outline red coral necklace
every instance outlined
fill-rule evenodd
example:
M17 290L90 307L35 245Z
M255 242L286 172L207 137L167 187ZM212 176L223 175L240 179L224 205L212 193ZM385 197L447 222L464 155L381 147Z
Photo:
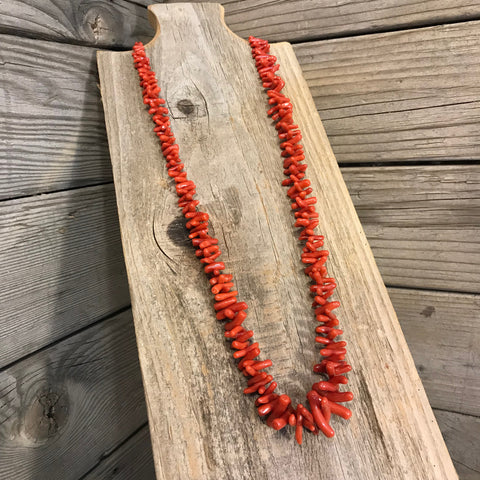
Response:
M347 419L351 418L351 411L339 403L351 401L354 395L350 392L339 392L339 385L349 383L344 374L351 370L351 366L345 361L347 343L336 338L344 332L338 328L339 322L333 311L340 305L338 301L328 301L336 286L334 278L328 277L325 265L329 252L322 249L324 237L315 233L319 215L315 210L316 198L308 196L313 192L305 175L307 166L303 161L305 157L301 141L301 133L292 116L293 108L290 100L281 93L286 82L276 73L279 68L276 57L269 54L271 45L266 41L250 36L249 41L256 66L272 107L267 112L276 123L283 161L284 173L287 177L281 184L289 187L287 194L293 202L291 206L296 220L294 226L302 228L298 239L305 241L301 261L308 266L303 270L312 280L310 290L314 295L315 318L321 324L316 327L315 341L323 346L320 353L323 358L313 369L315 373L323 374L327 379L314 383L311 390L306 394L310 410L301 404L294 407L288 395L275 393L277 384L265 369L273 365L271 360L259 360L260 350L258 343L253 343L253 331L244 329L243 323L247 316L247 303L238 301L232 275L224 273L225 265L219 258L221 254L217 239L209 235L209 214L198 210L199 201L194 199L196 187L193 181L188 179L184 166L179 157L179 147L172 132L165 102L159 95L160 89L142 43L136 43L133 48L134 65L138 72L144 100L155 124L154 131L160 140L162 152L167 163L168 175L175 180L179 206L187 220L186 227L190 232L189 236L207 275L215 301L214 306L217 320L225 320L225 337L232 340L231 346L235 351L233 357L239 361L238 367L248 379L244 394L260 394L255 402L259 416L267 416L266 424L276 430L282 429L288 424L295 427L295 436L298 443L302 443L303 427L317 435L321 430L328 438L335 435L330 423L331 413Z

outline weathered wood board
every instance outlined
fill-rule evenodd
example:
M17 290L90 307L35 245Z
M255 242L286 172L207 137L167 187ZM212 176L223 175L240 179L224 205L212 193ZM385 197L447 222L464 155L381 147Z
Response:
M323 209L320 229L326 236L331 253L329 269L339 282L337 297L342 303L341 317L352 365L351 388L356 395L353 418L349 423L335 422L337 434L334 440L309 436L301 448L295 445L291 433L276 433L262 424L253 407L253 400L241 394L244 382L223 339L221 326L214 319L207 281L188 243L155 135L151 134L151 121L143 104L130 53L99 52L100 78L116 188L120 220L143 376L145 385L157 478L220 478L425 479L454 479L456 474L418 376L389 299L291 46L284 43L272 46L287 84L286 93L293 100L296 121L302 129L312 183ZM227 268L234 273L241 296L250 306L249 325L254 328L264 353L274 361L273 373L296 403L314 381L311 368L316 359L311 311L306 278L302 273L289 203L280 185L283 176L275 130L266 115L265 96L252 61L249 46L225 28L217 4L171 4L151 7L161 29L147 48L169 106L181 153L221 244Z
M40 38L71 43L83 43L99 46L130 46L140 39L151 38L152 30L147 21L145 9L135 1L123 0L118 0L114 2L107 0L84 0L80 2L68 0L44 0L40 2L32 2L28 0L10 0L0 4L0 32L40 39Z
M446 291L478 293L480 289L480 165L436 165L422 166L363 168L343 168L342 173L383 278L387 285L414 288Z
M478 444L480 436L480 418L466 415L461 415L454 412L442 411L436 410L435 414L444 438L449 446L449 450L460 478L463 480L478 480L480 477L480 459L478 453Z
M224 0L225 14L229 27L240 36L256 35L271 41L303 41L381 31L404 29L426 25L460 22L480 18L480 3L476 0L467 3L462 0L426 0L413 4L407 0L353 0L337 3L326 0L299 0L287 2L280 0ZM67 0L45 0L40 3L29 0L12 0L0 3L0 33L8 33L31 38L44 38L73 43L87 43L99 46L131 46L133 42L151 36L152 29L148 24L145 6L158 2L151 0L85 0L78 2Z
M88 473L82 480L97 480L101 479L110 480L148 480L155 479L155 474L149 434L148 426L144 426L108 457L100 462L98 466Z
M401 326L432 407L480 417L480 379L478 373L480 369L480 296L445 292L416 291L408 289L390 288L389 293L400 320Z
M120 445L121 441L136 432L146 421L147 417L137 354L131 311L128 310L64 339L0 372L0 479L5 480L77 480L87 473L106 455ZM147 444L144 448L146 455L151 454Z
M0 262L3 267L0 272L0 301L1 323L0 350L0 368L74 331L130 305L112 184L104 185L2 202L0 206Z
M480 57L480 36L479 21L364 36L353 39L349 38L336 39L326 42L310 42L296 45L295 51L339 162L403 161L424 160L478 159L480 155L480 136L475 124L478 120L480 111L479 93Z

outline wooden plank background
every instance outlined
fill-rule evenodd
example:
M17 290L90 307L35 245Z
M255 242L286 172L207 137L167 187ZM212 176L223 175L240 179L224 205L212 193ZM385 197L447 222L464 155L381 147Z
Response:
M0 31L2 75L0 146L0 255L2 263L0 339L0 478L132 478L132 471L140 471L150 447L132 327L127 309L129 302L118 233L111 173L94 57L97 48L129 48L136 39L146 40L151 36L143 1L42 1L14 0L0 4ZM479 2L435 1L308 2L250 1L225 1L227 23L238 35L260 34L272 41L292 41L299 59L385 281L431 403L461 478L479 479L479 325L478 269L480 145L478 135ZM99 367L119 363L118 371L101 376ZM60 451L64 464L72 467L66 470L54 463ZM145 466L143 478L153 478L151 467ZM121 356L111 342L112 337L123 348ZM81 410L82 401L90 408L88 415Z

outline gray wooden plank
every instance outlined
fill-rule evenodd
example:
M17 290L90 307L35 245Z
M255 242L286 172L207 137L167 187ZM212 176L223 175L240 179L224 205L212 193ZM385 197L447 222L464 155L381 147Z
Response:
M80 480L155 480L155 474L151 446L150 434L147 425L130 438L110 455L102 460L97 467Z
M100 47L131 47L136 40L146 41L153 36L153 30L148 22L146 9L135 2L122 0L84 0L80 2L68 0L44 0L40 1L22 0L10 0L0 3L0 33L5 33L33 38L51 39L62 42L79 43Z
M480 165L438 165L430 166L364 168L343 168L342 172L363 227L366 233L385 282L391 286L404 286L449 291L480 292L480 178Z
M36 480L40 479L59 480L76 480L98 463L99 459L106 455L146 422L146 412L131 312L126 311L64 340L16 364L0 373L0 478L12 480Z
M439 410L434 410L436 418L446 442L448 449L453 461L460 480L480 480L480 461L479 450L480 428L480 418Z
M95 60L95 49L27 39L4 35L0 35L2 70L2 92L0 96L0 198L9 198L103 182L111 180L111 170L102 109L97 85L98 81Z
M0 310L1 314L0 357L0 367L5 365L90 323L129 305L129 297L120 239L114 194L112 184L26 198L0 203L0 265Z
M389 294L400 321L401 326L432 407L480 417L480 295L472 295L389 288Z
M480 22L469 22L458 24L319 42L313 42L296 45L295 50L339 162L433 160L480 159L480 133L477 127L480 117L480 86L477 80L480 73Z
M298 0L294 1L274 0L226 0L219 2L225 7L225 20L230 29L243 38L253 35L272 41L283 41L296 42L322 38L328 38L423 26L478 19L480 15L480 2L473 0L467 2L460 0L427 0L423 1L395 0L349 0L338 2L327 0ZM147 5L161 2L154 0L135 0L136 3ZM167 3L177 3L181 0L167 0Z

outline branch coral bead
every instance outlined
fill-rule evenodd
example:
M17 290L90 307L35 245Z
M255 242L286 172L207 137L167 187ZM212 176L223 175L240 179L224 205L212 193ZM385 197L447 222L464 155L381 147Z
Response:
M287 188L287 195L291 200L291 208L294 214L294 227L300 228L299 239L305 242L300 259L305 266L304 272L312 281L310 288L313 298L314 315L317 322L315 342L320 345L320 354L323 358L313 369L315 373L322 375L323 379L315 383L307 394L307 400L310 410L301 404L293 406L290 397L276 392L277 384L267 370L272 366L272 361L259 359L261 352L259 344L253 340L254 333L243 325L247 317L248 304L238 299L239 293L235 286L233 275L225 272L226 266L221 260L221 253L218 240L209 234L209 214L199 210L195 183L188 178L185 166L180 159L178 145L172 131L165 100L159 96L160 89L143 45L139 42L134 45L132 54L135 67L139 75L143 99L154 124L153 131L159 139L168 174L174 182L178 200L178 206L185 218L191 242L208 278L213 298L213 310L218 320L224 322L225 337L230 343L238 368L247 379L244 395L259 394L255 402L259 416L266 417L266 424L275 430L280 430L288 426L294 427L297 443L302 444L304 428L317 435L320 431L327 437L333 437L334 431L330 424L332 414L347 419L351 417L351 410L339 404L353 399L352 392L340 392L340 386L349 382L344 375L352 369L346 361L346 342L337 339L344 332L338 328L339 322L334 312L341 304L330 299L336 286L335 280L328 276L325 264L330 253L323 248L324 237L314 232L319 223L319 215L314 208L318 200L310 195L313 190L306 176L307 165L302 163L305 158L300 130L293 120L293 107L291 101L281 93L285 83L277 73L279 67L274 56L270 54L270 45L264 40L250 37L249 41L257 69L268 98L269 109L267 113L275 122L275 128L280 141L281 161L286 178L281 184Z

